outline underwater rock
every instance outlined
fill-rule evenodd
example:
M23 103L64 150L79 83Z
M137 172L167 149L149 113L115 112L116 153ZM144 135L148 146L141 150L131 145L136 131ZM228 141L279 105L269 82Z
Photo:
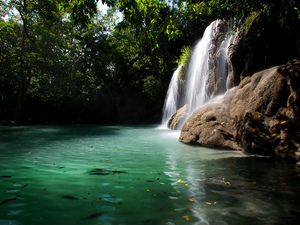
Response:
M97 168L95 169L94 169L88 172L90 175L109 175L109 172L108 174L107 170Z
M64 195L63 194L62 199L77 200L78 200L78 198L70 195Z
M88 172L90 175L114 175L122 173L127 173L126 171L110 170L103 169L97 168L93 169Z

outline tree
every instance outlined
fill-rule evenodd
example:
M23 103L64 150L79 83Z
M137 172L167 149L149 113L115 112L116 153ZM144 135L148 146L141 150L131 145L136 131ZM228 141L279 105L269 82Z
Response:
M24 113L38 110L29 107L31 102L39 103L41 107L47 105L61 113L76 112L75 118L94 111L94 116L104 110L97 109L97 105L101 104L106 109L106 114L125 118L124 112L132 113L129 108L134 104L140 104L160 115L166 91L169 81L176 65L176 59L180 53L182 46L191 45L201 36L206 26L216 19L230 20L234 18L239 25L243 24L250 34L242 47L257 46L262 49L271 47L272 40L267 42L255 42L260 38L265 41L270 33L270 29L279 30L290 38L292 44L298 41L298 49L300 44L296 31L299 24L299 4L292 0L271 1L263 0L240 1L234 0L206 0L202 1L192 0L183 1L141 0L101 0L113 8L105 15L96 15L96 0L0 0L0 16L6 18L0 20L0 61L0 92L1 116L13 114L18 121L31 116ZM117 24L114 14L116 7L124 13L123 21ZM12 9L17 10L18 15L14 14Z
M0 75L0 108L1 106L0 116L3 117L3 114L12 114L12 111L10 109L10 103L14 101L14 97L16 93L15 86L19 83L17 70L18 68L18 62L19 50L15 46L20 42L19 33L21 32L21 28L18 23L11 21L6 22L2 19L0 19Z
M74 0L75 1L58 0L44 0L40 1L32 0L10 0L7 5L18 12L20 18L15 22L19 23L19 33L15 33L18 37L12 47L16 53L18 62L13 64L15 66L13 70L19 79L15 82L16 90L16 106L14 112L14 118L17 120L22 121L25 115L24 112L26 105L26 97L32 85L33 82L44 80L36 77L41 76L40 70L41 68L38 63L42 62L45 66L45 62L51 57L44 57L42 61L39 56L43 55L45 49L41 50L41 46L48 47L41 40L47 38L43 33L47 33L53 36L54 30L63 20L67 19L63 16L67 16L69 12L72 23L84 27L89 22L90 17L94 14L96 7L96 1ZM59 46L55 45L51 49L47 49L50 56L54 56L56 49ZM49 78L52 75L46 74ZM0 5L5 5L2 1ZM42 27L45 30L41 30ZM54 37L50 42L54 40Z
M174 11L175 10L172 6L167 4L166 1L156 0L139 0L135 1L129 0L124 1L119 1L118 6L120 10L124 13L124 20L122 25L130 27L135 34L138 44L143 47L144 54L150 56L150 62L152 67L148 77L145 78L145 90L152 95L156 92L160 97L160 99L164 99L165 87L163 76L166 72L167 63L172 60L172 56L170 56L169 50L167 47L168 43L181 35L180 31L175 26L173 21ZM160 92L154 91L157 86L158 83ZM155 89L152 92L149 86L149 85Z

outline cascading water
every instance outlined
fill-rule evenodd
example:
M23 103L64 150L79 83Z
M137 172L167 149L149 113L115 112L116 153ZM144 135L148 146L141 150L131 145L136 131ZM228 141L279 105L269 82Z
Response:
M170 83L169 86L165 101L163 111L162 126L166 127L168 122L171 117L177 110L178 104L177 106L179 91L178 93L179 83L179 74L181 67L180 65L174 72Z
M207 27L201 40L197 44L194 50L187 72L187 79L186 77L187 82L185 94L185 103L188 104L188 114L190 114L196 109L203 105L207 100L205 93L205 85L208 73L208 68L209 50L211 46L212 39L216 31L219 21L214 21Z
M220 31L221 20L216 20L209 25L206 29L201 40L196 45L193 50L185 76L186 85L182 87L182 91L178 94L178 76L181 66L174 72L165 101L162 124L166 126L172 115L181 107L186 104L188 105L187 116L184 118L186 119L197 109L204 105L211 98L219 94L223 94L227 89L228 75L231 71L230 61L228 59L228 49L232 36L229 29ZM181 128L185 121L181 121L177 127Z

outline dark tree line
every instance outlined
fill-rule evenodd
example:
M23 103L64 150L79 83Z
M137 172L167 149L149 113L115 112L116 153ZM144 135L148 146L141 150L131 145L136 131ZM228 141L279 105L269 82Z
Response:
M167 88L183 46L191 45L200 38L207 25L215 19L234 20L238 26L249 30L249 34L236 50L237 54L243 54L256 43L259 48L272 48L274 44L269 46L261 40L269 35L269 29L277 29L291 40L287 45L288 51L283 53L284 60L299 56L299 36L296 31L299 27L300 14L299 2L292 0L279 0L273 1L263 0L239 1L235 0L187 1L172 0L168 1L154 0L101 0L111 8L105 15L97 11L95 0L0 0L0 120L14 120L20 123L31 122L69 122L74 121L108 123L133 122L159 122L162 107ZM123 18L117 19L117 11L122 12ZM280 60L270 59L269 64L280 62ZM267 50L265 55L270 54Z

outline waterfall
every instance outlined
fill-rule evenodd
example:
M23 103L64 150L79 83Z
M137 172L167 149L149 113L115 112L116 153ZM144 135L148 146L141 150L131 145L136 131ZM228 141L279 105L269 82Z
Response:
M207 100L205 93L205 85L207 77L208 72L208 68L209 50L211 46L212 39L216 31L216 28L220 21L214 21L207 27L205 31L201 40L197 44L194 49L189 66L188 67L186 80L187 82L184 102L188 105L188 114L190 114L196 109L203 105Z
M184 78L185 80L185 84L179 94L178 87L178 76L181 66L175 71L171 80L165 101L163 112L162 124L166 126L172 115L181 107L186 104L188 105L187 116L185 120L197 109L204 105L212 98L220 94L224 94L228 87L231 88L232 86L228 80L233 78L228 74L232 74L232 67L229 59L228 58L228 48L232 40L231 29L223 24L221 25L221 20L216 20L209 25L204 32L203 37L201 38L193 49ZM185 121L181 121L178 127L181 128Z
M165 101L163 110L162 125L162 126L166 127L169 120L173 114L177 111L178 107L178 98L179 92L178 90L179 86L179 82L178 77L179 79L179 74L181 67L180 65L174 72L170 83L169 86Z

